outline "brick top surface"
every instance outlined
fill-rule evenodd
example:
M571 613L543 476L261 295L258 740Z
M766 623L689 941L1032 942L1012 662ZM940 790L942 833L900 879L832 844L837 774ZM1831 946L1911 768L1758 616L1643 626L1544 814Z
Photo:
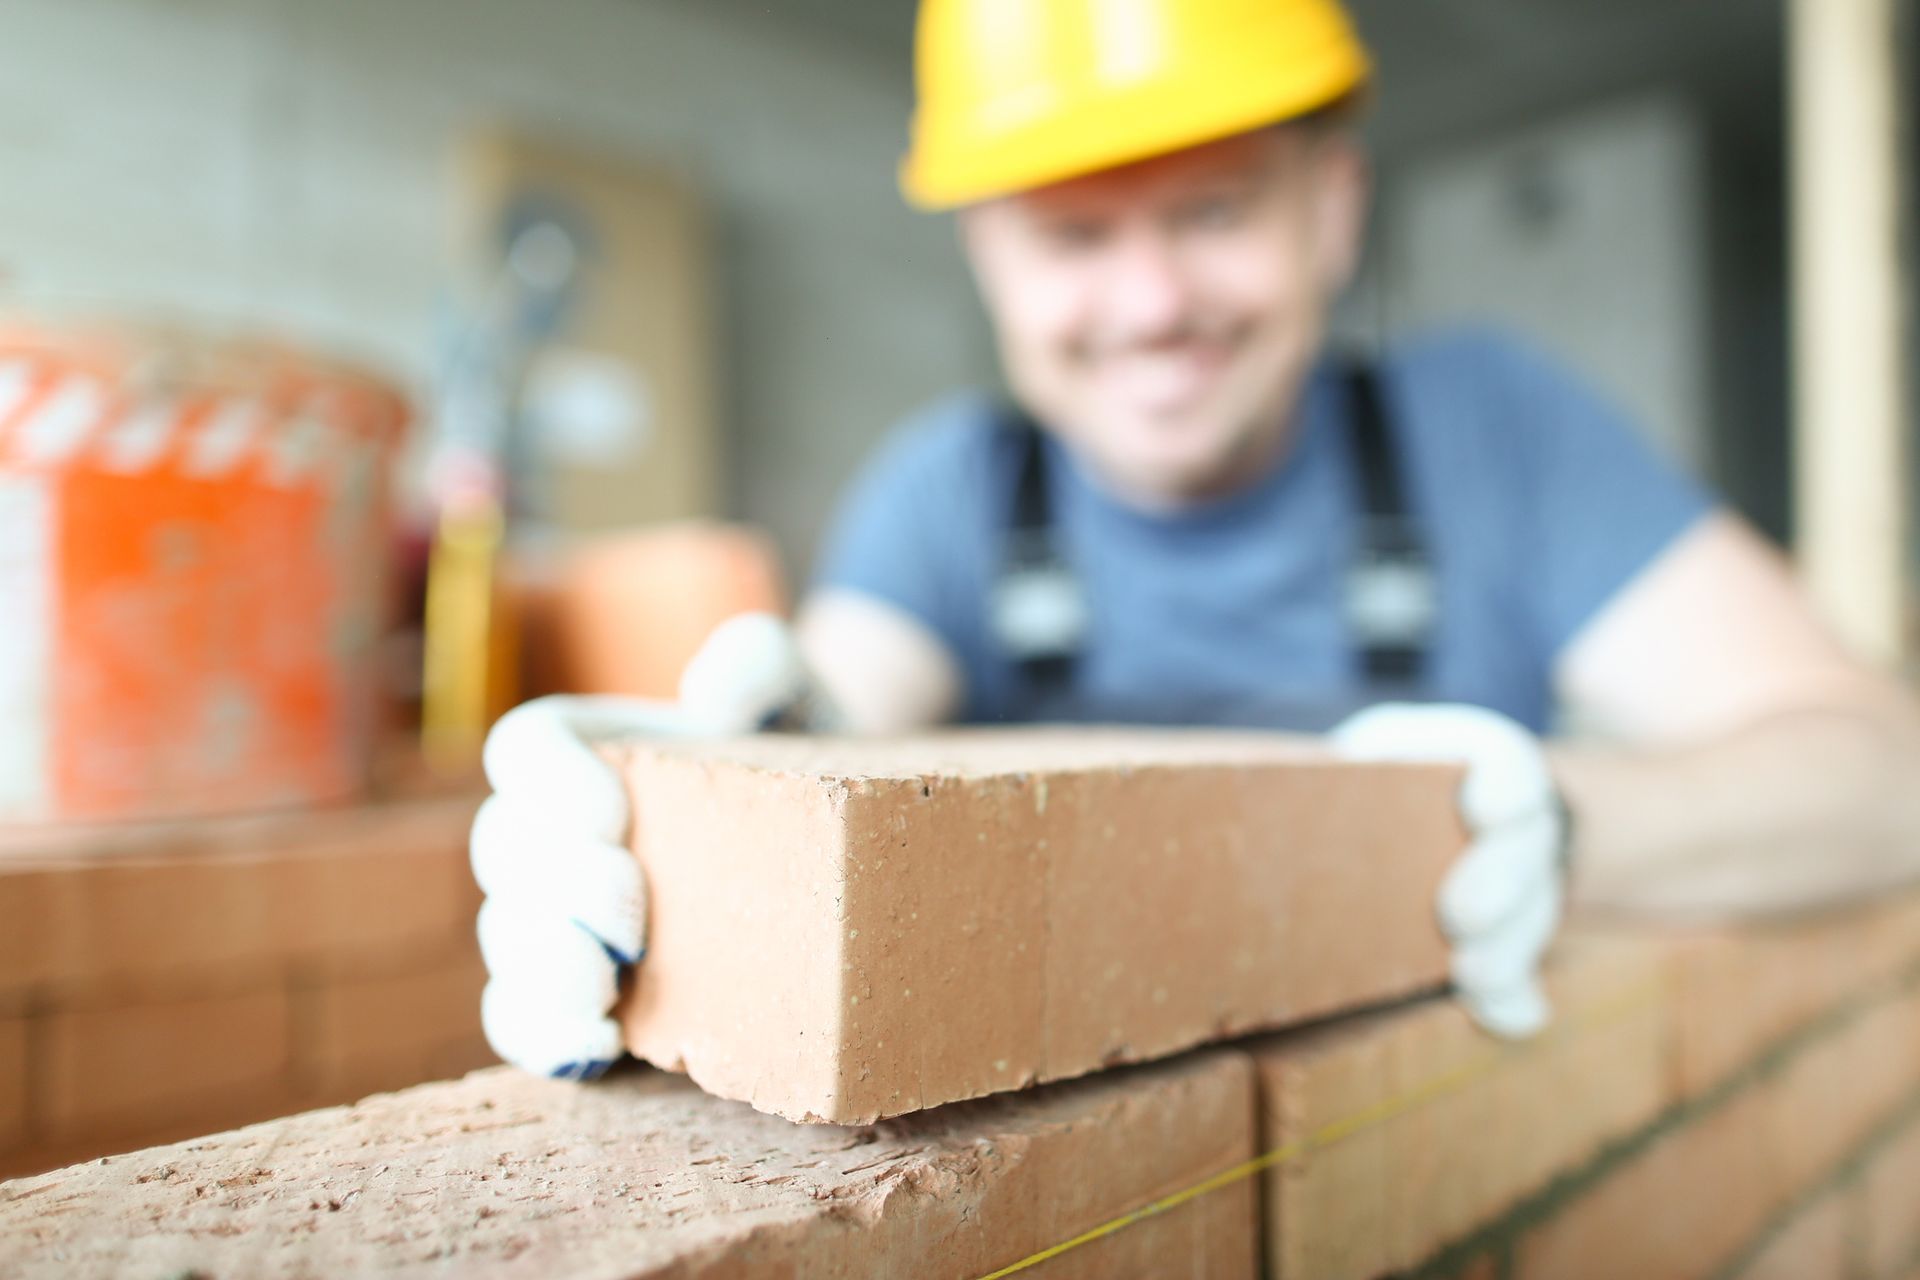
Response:
M106 863L168 862L326 855L336 852L356 853L372 842L408 847L444 845L449 838L461 843L483 792L468 790L457 794L388 800L369 804L125 823L28 825L0 823L0 876Z
M409 1275L623 1277L761 1274L768 1265L784 1276L977 1275L995 1266L996 1248L1040 1248L1156 1193L1153 1179L1201 1175L1247 1154L1252 1090L1245 1058L1224 1052L862 1127L797 1126L703 1094L679 1077L633 1068L589 1088L498 1070L0 1185L0 1273L11 1277L97 1274L298 1276ZM1090 1185L1042 1196L1032 1180L1088 1161L1109 1171L1080 1168ZM1131 1133L1151 1155L1138 1170L1090 1147ZM1051 1221L1056 1209L1083 1199L1083 1220Z
M768 734L713 740L656 740L619 749L627 756L652 753L727 763L767 772L841 779L909 780L932 776L955 780L1050 772L1079 772L1173 767L1334 763L1338 760L1318 739L1257 731L1062 727L957 729L899 738L822 737Z

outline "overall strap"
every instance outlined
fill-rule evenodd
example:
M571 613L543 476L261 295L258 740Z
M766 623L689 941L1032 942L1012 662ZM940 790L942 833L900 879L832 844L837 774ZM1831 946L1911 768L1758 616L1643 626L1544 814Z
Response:
M1370 685L1410 687L1425 676L1437 614L1437 583L1422 531L1412 514L1403 481L1404 452L1393 438L1377 370L1370 361L1355 359L1347 363L1351 437L1358 492L1358 525L1347 587L1347 616L1357 645L1360 670Z
M1022 411L1010 404L1004 411L1003 428L1012 435L1018 468L1001 568L989 602L991 627L996 641L1013 657L1020 678L1022 694L1036 710L1056 706L1071 691L1087 624L1083 587L1058 548L1053 516L1045 444L1040 428Z

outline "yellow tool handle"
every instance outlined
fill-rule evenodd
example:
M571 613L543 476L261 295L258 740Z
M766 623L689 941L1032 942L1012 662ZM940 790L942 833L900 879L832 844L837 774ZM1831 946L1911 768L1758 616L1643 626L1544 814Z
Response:
M485 501L442 511L429 557L425 601L423 649L422 747L430 766L453 773L474 764L503 691L511 645L497 602L497 573L505 523L497 502Z

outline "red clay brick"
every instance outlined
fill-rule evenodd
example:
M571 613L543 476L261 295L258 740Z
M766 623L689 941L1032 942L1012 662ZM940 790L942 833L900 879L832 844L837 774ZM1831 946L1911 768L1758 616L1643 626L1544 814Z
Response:
M1887 982L1920 961L1920 895L1907 894L1885 905L1686 937L1677 948L1682 1004L1678 1087L1683 1096L1695 1096L1729 1076L1768 1045L1874 984Z
M1901 1106L1917 1076L1912 1050L1919 999L1905 996L1870 1006L1736 1092L1726 1102L1669 1134L1521 1243L1519 1275L1573 1279L1627 1275L1701 1276L1731 1260L1795 1196L1818 1184Z
M793 1280L887 1275L966 1280L1055 1244L1246 1158L1254 1137L1251 1069L1243 1055L1223 1050L1008 1097L965 1103L862 1129L793 1125L702 1094L681 1078L637 1069L587 1089L502 1070L0 1186L0 1272L14 1277L191 1271L220 1275L565 1276L621 1280L767 1275ZM1163 1276L1250 1280L1258 1266L1252 1182L1221 1188L1057 1258L1033 1273L1053 1279Z
M1794 1218L1739 1274L1736 1280L1842 1280L1855 1275L1853 1201L1841 1192L1827 1195Z
M482 1035L476 1033L472 1036L438 1045L428 1058L425 1079L430 1080L446 1080L497 1063L499 1059Z
M1764 1085L1772 1160L1791 1186L1807 1186L1838 1164L1876 1132L1920 1084L1920 1053L1916 1053L1916 1028L1920 1028L1920 998L1911 996L1873 1006L1794 1058L1778 1077Z
M249 993L116 1008L56 1012L46 1016L41 1032L37 1118L48 1136L56 1139L95 1134L151 1132L160 1116L203 1111L210 1114L251 1096L288 1095L290 1024L288 994L277 986Z
M717 1093L793 1119L857 1122L1169 1054L1205 1041L1437 986L1446 967L1431 896L1464 841L1453 804L1457 769L1337 763L1295 740L1262 734L1029 731L961 734L881 743L780 738L633 748L627 761L653 903L649 956L623 1014L630 1048Z
M1791 1192L1771 1166L1764 1098L1751 1090L1700 1117L1694 1124L1665 1135L1650 1149L1519 1242L1516 1254L1517 1276L1532 1280L1617 1280L1621 1276L1702 1277L1729 1261L1785 1203Z
M1558 1029L1534 1044L1502 1045L1476 1029L1454 1002L1434 1001L1271 1041L1254 1051L1264 1091L1264 1142L1268 1151L1314 1143L1267 1176L1269 1274L1277 1279L1370 1277L1415 1266L1449 1242L1496 1218L1559 1171L1576 1167L1602 1144L1655 1118L1667 1100L1671 991L1665 953L1658 945L1590 936L1565 940L1553 962L1550 981L1559 1020Z
M323 1096L334 1098L414 1085L455 1072L436 1072L448 1065L447 1051L464 1052L480 1037L479 1003L486 976L476 945L470 943L430 967L381 977L332 982L300 994L308 1009L303 1021L301 1075ZM460 1062L464 1070L492 1059Z
M26 845L15 835L0 862L0 993L50 984L80 985L153 980L156 975L265 963L342 951L447 941L469 930L478 899L467 867L465 842L474 802L454 798L298 815L261 816L44 837L46 844Z
M153 1146L191 1140L209 1133L285 1116L298 1110L301 1104L294 1098L247 1093L183 1113L162 1113L145 1122L127 1121L123 1128L97 1130L81 1136L30 1141L28 1145L0 1153L0 1181L34 1175L104 1157L111 1158Z
M1904 1274L1920 1250L1920 1123L1910 1122L1864 1170L1861 1192L1866 1276L1873 1280L1895 1280Z
M20 1146L25 1140L28 1128L28 1076L29 1024L25 1018L0 1018L0 1151Z

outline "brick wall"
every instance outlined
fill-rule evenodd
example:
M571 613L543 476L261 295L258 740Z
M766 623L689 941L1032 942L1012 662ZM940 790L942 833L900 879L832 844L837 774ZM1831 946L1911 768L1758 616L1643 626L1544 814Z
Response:
M1486 1039L1446 1000L1425 1000L1062 1084L855 1128L789 1124L638 1068L601 1087L572 1087L500 1071L0 1186L0 1271L53 1274L51 1259L152 1259L269 1275L346 1263L425 1272L462 1257L465 1274L705 1275L751 1265L795 1276L908 1274L964 1280L1031 1260L1030 1275L1244 1274L1256 1234L1269 1276L1593 1277L1909 1277L1920 1259L1920 897L1842 914L1738 932L1638 936L1578 930L1558 948L1550 981L1560 1016L1547 1036L1516 1046ZM37 1061L16 1035L0 1040L0 1133L17 1132L22 1061ZM257 1251L267 1238L302 1242L269 1259ZM1040 1260L1042 1252L1085 1235L1087 1243Z
M478 997L484 978L472 929L478 899L464 851L473 800L438 797L327 813L61 834L13 832L0 841L0 1176L16 1175L452 1075L493 1060L478 1033Z
M1903 1276L1920 1258L1920 1184L1902 1180L1920 1158L1920 899L1860 911L1766 928L1669 938L1584 936L1561 948L1551 984L1560 1010L1557 1028L1536 1043L1500 1048L1471 1030L1455 1008L1435 1002L1255 1044L1265 1108L1263 1146L1284 1156L1266 1176L1270 1276L1365 1277L1387 1274L1588 1277ZM1840 1261L1800 1267L1812 1255Z

